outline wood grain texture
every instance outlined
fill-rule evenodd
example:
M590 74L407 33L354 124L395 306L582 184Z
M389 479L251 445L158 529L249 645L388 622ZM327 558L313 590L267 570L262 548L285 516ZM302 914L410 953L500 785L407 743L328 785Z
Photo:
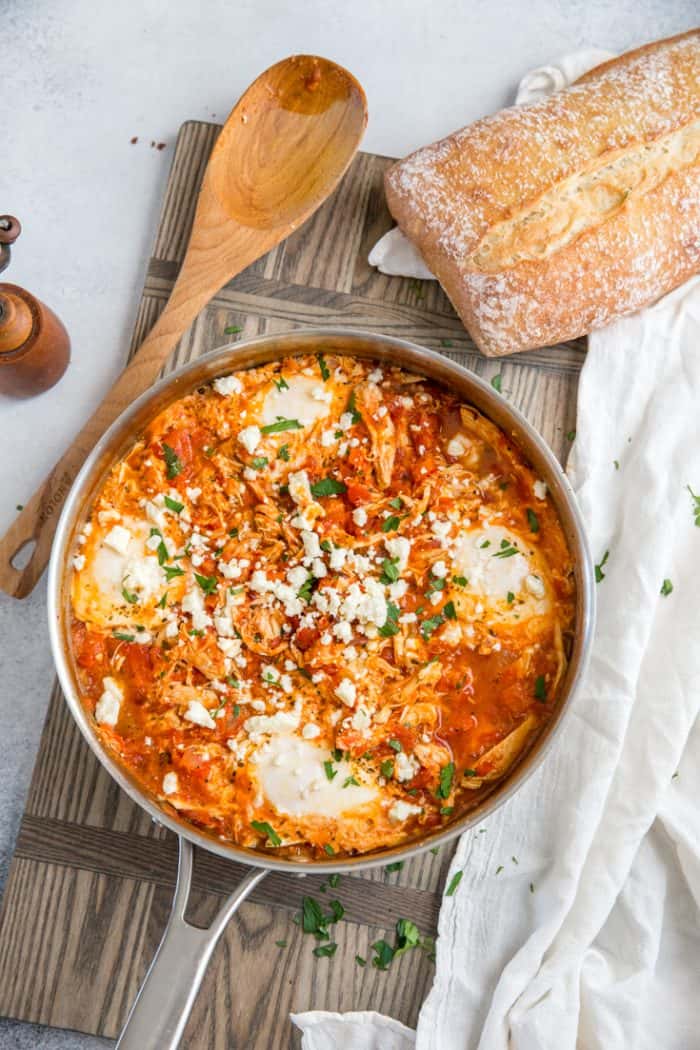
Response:
M56 685L53 692L0 917L0 1014L112 1037L117 1034L158 943L169 912L176 862L176 841L119 791L83 742ZM581 343L492 362L479 355L438 285L386 277L367 267L366 256L374 241L392 225L383 199L382 178L390 159L360 153L329 202L304 226L230 282L215 297L178 344L167 370L231 341L224 328L235 324L243 329L235 338L326 324L381 330L436 348L488 379L500 373L503 395L519 406L563 459L575 421L575 393L583 352ZM290 1009L378 1009L413 1025L432 979L433 965L419 952L406 955L387 974L355 963L356 954L369 958L373 940L393 937L393 924L402 914L415 920L424 934L434 933L451 849L409 860L400 872L379 870L342 877L335 894L347 908L347 918L336 926L337 955L332 959L314 959L312 938L302 935L291 920L305 892L324 899L319 876L269 875L241 908L217 949L184 1037L188 1050L276 1050L299 1046L288 1019ZM219 127L190 121L181 129L131 346L138 347L162 311L184 256L199 183ZM236 866L202 852L197 856L191 919L206 925L240 873Z

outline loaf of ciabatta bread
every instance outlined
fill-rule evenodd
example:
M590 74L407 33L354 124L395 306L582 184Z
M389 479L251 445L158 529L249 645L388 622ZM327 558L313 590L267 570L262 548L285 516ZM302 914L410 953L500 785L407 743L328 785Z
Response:
M595 68L571 87L532 104L503 110L407 157L387 170L385 185L390 211L444 288L478 347L490 357L568 341L649 304L700 270L700 29L635 50Z

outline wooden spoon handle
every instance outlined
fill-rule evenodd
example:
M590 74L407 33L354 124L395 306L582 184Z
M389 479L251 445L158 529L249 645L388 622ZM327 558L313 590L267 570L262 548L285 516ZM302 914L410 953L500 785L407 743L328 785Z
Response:
M30 593L49 561L53 537L64 501L80 469L91 450L107 429L127 406L153 383L168 355L190 323L216 289L211 287L193 290L190 283L186 281L176 285L166 308L130 363L37 491L23 509L0 541L0 587L10 595L20 598ZM29 553L27 546L34 542L34 549ZM23 566L19 569L12 562L20 562Z

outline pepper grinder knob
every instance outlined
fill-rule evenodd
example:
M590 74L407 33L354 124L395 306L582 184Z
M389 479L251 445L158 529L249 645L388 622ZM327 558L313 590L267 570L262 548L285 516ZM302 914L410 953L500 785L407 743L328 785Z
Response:
M48 307L24 289L16 285L0 283L0 392L15 397L29 397L49 389L62 377L70 360L70 340L62 323ZM6 268L10 261L11 247L21 232L21 225L15 217L3 214L0 218L0 273Z

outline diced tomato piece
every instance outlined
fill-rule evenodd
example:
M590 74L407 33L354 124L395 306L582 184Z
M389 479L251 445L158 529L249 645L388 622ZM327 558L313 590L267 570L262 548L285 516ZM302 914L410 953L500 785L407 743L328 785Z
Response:
M152 646L141 645L136 643L125 644L125 666L128 670L129 680L138 696L145 698L152 684L154 672L154 655L157 655Z
M89 630L83 622L74 622L72 627L73 639L73 649L78 665L91 672L107 673L108 655L106 639L98 633Z
M347 485L347 500L354 506L362 505L370 501L371 495L369 488L361 483L356 482L352 482Z
M320 637L320 633L318 629L313 627L305 627L298 630L294 636L296 644L302 651L306 651L314 645Z

